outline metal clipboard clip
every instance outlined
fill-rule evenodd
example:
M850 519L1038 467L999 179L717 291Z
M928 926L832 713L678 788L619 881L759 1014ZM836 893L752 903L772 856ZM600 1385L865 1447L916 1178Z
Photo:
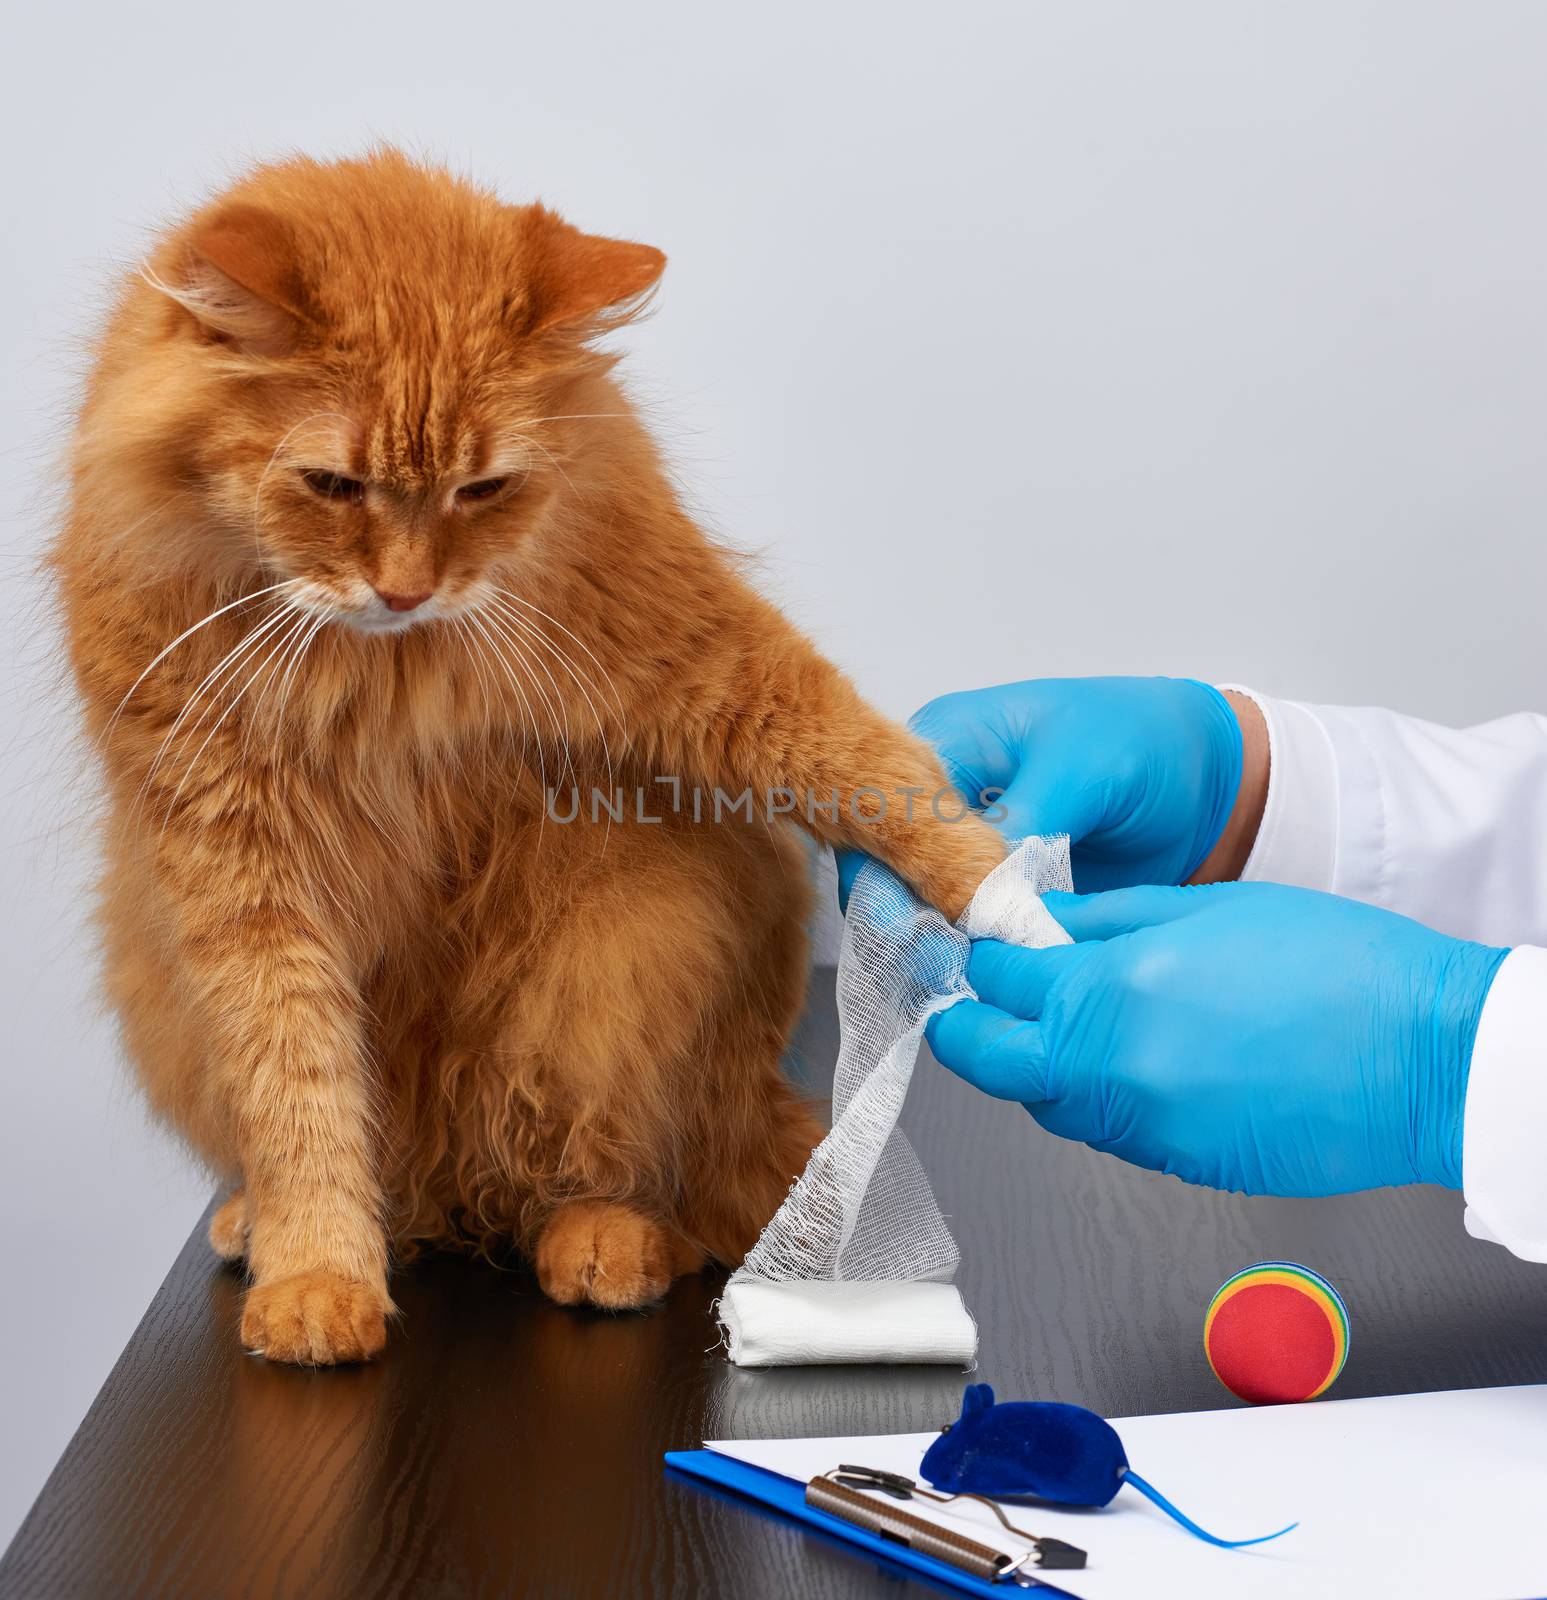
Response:
M938 1560L988 1582L1009 1581L1025 1588L1036 1585L1027 1568L1074 1570L1086 1567L1086 1551L1056 1538L1040 1538L1010 1523L997 1503L975 1494L943 1495L922 1487L903 1475L842 1463L837 1469L810 1479L805 1489L805 1501L810 1506L881 1537ZM1028 1544L1019 1558L904 1510L869 1497L860 1490L878 1490L900 1501L920 1496L944 1505L956 1500L971 1500L988 1507L1005 1529Z

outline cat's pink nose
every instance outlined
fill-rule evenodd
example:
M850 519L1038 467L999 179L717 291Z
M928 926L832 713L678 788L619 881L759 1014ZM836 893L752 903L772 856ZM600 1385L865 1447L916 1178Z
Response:
M377 595L392 612L410 612L432 598L432 591L407 594L376 589Z

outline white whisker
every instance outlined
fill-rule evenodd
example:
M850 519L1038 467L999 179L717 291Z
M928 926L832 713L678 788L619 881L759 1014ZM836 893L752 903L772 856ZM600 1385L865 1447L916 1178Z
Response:
M497 607L509 626L513 625L532 641L534 650L538 644L551 653L578 688L596 724L606 771L609 796L616 788L615 768L604 720L592 699L585 682L572 666L565 653L559 649L540 627L523 617L496 594L492 598L492 604ZM604 841L610 836L610 814Z
M283 602L265 619L247 632L221 659L199 684L185 702L162 740L147 770L130 812L130 820L135 820L161 766L183 726L207 690L211 690L226 675L291 613L291 608ZM192 731L196 732L207 713L206 708Z
M299 583L300 579L288 579L239 598L213 611L179 635L160 651L136 679L113 712L103 731L102 742L106 739L128 702L149 674L173 651L195 633L224 614L272 593Z
M265 636L271 633L284 621L296 613L288 602L281 602L269 615L247 632L201 681L174 719L149 769L148 776L154 776L163 754L206 692L218 687L244 655L249 654ZM205 709L193 731L202 723Z
M302 612L291 628L284 631L264 658L249 676L213 725L187 765L165 809L161 829L163 835L180 798L201 757L224 723L240 703L255 680L267 667L279 650L285 648L295 629L305 626L309 614Z
M530 637L541 643L557 660L579 689L596 724L606 766L610 794L615 785L614 765L604 719L592 698L585 680L566 655L538 625L523 617L499 597L503 595L513 599L519 598L504 590L496 590L494 603L500 606L504 614ZM620 711L619 720L624 736L624 750L628 748L628 733ZM597 686L597 695L603 692ZM598 669L605 673L598 662Z
M494 680L491 672L486 670L485 658L488 653L487 640L480 629L476 634L471 626L472 618L470 612L457 620L464 622L470 646L475 647L474 660L479 672L481 685L492 691L492 699L497 700L499 696L499 685ZM527 759L530 737L526 723L523 719L520 726L520 758L524 764ZM508 752L514 748L514 740L507 720L503 727L504 748Z
M488 743L493 733L493 714L488 682L483 663L476 649L476 640L464 618L455 616L450 619L454 625L461 640L469 662L476 674L484 712L484 743L482 751L485 773L487 779L489 757ZM506 743L508 747L510 741L506 730Z
M520 419L513 425L519 429L547 422L574 420L626 419L631 413L587 413L585 414L564 414Z
M505 612L492 612L486 609L483 613L486 621L507 640L527 670L529 680L547 710L556 736L562 741L564 758L571 780L578 784L579 780L572 758L567 706L552 673L535 653L526 646L518 635L512 632ZM552 700L532 671L534 663L547 679L553 690Z
M282 724L297 668L323 626L327 624L337 614L337 607L328 604L316 617L310 630L305 635L284 669L276 715L276 729Z
M178 491L162 501L134 521L119 529L109 536L110 543L121 544L146 524L162 514L183 497L186 491Z
M578 493L574 484L565 470L560 458L550 449L540 441L516 430L501 437L501 444L513 441L540 452L561 476L572 493Z
M622 702L611 676L592 650L577 635L551 615L524 597L504 588L497 588L496 592L508 600L534 613L557 628L580 648L600 672L612 694L612 703L608 706L616 715L627 740L626 720L622 706Z
M296 626L287 630L280 655L266 675L254 699L244 732L242 746L244 760L250 748L252 737L270 689L279 676L303 631L302 627ZM303 608L296 606L296 610L305 614Z
M546 772L541 735L525 691L504 652L500 651L484 619L476 609L465 613L469 621L488 642L497 662L501 666L520 700L526 717L530 720L537 751L542 798L539 819L539 849L548 807Z

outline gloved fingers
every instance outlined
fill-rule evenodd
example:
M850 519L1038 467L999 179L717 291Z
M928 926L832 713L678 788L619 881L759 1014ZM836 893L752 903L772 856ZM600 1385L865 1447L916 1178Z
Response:
M1044 749L1039 720L1023 705L1020 716L1011 716L1007 704L994 713L982 707L982 693L944 696L922 707L908 726L934 748L952 784L974 810L994 809L991 823L1009 839L1066 834L1076 842L1107 823L1111 798L1106 786L1077 779L1088 763L1086 751L1063 748L1067 742L1054 733ZM1040 686L1028 684L1015 687L1029 691Z
M1006 807L1005 796L1027 773L1022 749L1023 731L999 709L984 704L983 692L945 695L923 707L909 720L909 729L930 745L938 757L949 781L970 808L980 811L998 807L989 820L1008 838L1023 837L1036 829L1025 820L1030 807L1023 802L1002 816Z
M1107 823L1108 797L1091 785L1071 781L1067 766L1050 754L1047 759L1029 758L997 800L985 801L976 796L969 797L973 805L994 805L1006 814L992 824L1009 838L1067 835L1075 844Z
M974 941L968 958L967 979L981 1001L1006 1013L1025 1020L1039 1020L1051 986L1070 971L1073 964L1089 957L1090 951L1072 943L1039 949L1027 949L994 940Z
M1044 1130L1058 1137L1075 1142L1091 1144L1093 1136L1087 1104L1081 1099L1062 1099L1026 1104L1025 1109Z
M1020 766L1020 759L1002 719L982 707L980 691L943 695L921 707L908 721L907 727L935 750L954 785L976 805L976 793L984 786L1008 787Z
M1105 940L1128 934L1143 928L1177 921L1199 909L1199 894L1208 894L1209 888L1144 885L1088 894L1049 891L1043 898L1048 911L1076 941Z
M866 862L872 859L862 851L848 848L838 848L835 853L838 875L838 893L840 910L846 913L850 895L859 872Z
M873 869L866 878L866 913L873 925L882 928L900 927L911 922L919 912L917 898L909 887L886 863L860 850L845 847L834 850L839 881L839 909L847 914L861 872L868 867Z
M910 887L885 863L859 851L847 850L840 852L840 901L847 916L860 903L860 914L871 929L881 935L902 938L917 925L923 908ZM845 872L848 877L847 888L842 884Z
M1046 1059L1041 1026L977 1001L964 1000L932 1016L926 1028L926 1038L940 1063L993 1097L1025 1103L1040 1101L1045 1095Z
M929 992L937 992L960 972L962 936L945 924L939 913L924 904L891 868L859 851L840 851L840 875L848 879L847 891L840 886L846 917L866 928L871 945L885 958L902 962L911 980Z

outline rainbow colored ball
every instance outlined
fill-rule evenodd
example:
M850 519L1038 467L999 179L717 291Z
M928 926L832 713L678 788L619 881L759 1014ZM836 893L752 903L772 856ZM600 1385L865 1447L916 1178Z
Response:
M1256 1405L1309 1401L1325 1393L1344 1368L1350 1341L1348 1310L1334 1287L1316 1272L1298 1263L1275 1261L1255 1264L1227 1278L1212 1298L1204 1322L1204 1344L1210 1366L1222 1384L1240 1398Z

